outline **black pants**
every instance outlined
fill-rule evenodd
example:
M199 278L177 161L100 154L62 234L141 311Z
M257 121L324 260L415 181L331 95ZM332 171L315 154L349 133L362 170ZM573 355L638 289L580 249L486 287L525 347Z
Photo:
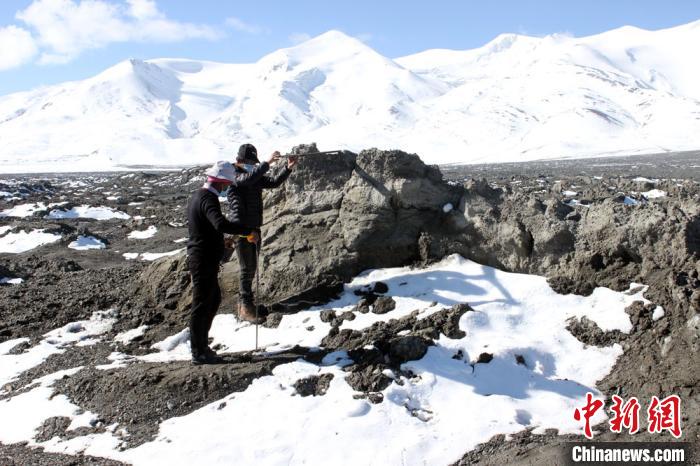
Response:
M195 356L202 353L208 346L208 335L214 318L221 302L221 293L218 281L219 262L215 260L197 255L189 255L188 264L192 280L193 289L192 304L190 320L190 333L192 354Z
M248 242L246 238L237 238L236 250L239 264L240 272L239 278L240 282L240 303L254 305L254 296L252 286L255 275L257 262L257 257L256 244Z

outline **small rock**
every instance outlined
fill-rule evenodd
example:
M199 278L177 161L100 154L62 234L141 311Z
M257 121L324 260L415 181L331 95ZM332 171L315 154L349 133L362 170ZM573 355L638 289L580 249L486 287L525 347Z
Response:
M406 362L412 360L417 360L422 358L426 353L428 348L432 343L431 341L419 336L410 335L393 338L389 343L389 355L396 361L400 363Z
M334 375L327 372L326 374L316 375L297 380L293 385L297 393L303 397L310 396L320 396L325 395L326 392Z
M321 321L325 323L329 323L334 319L336 318L336 314L335 311L329 309L325 309L320 312L320 317Z
M382 296L377 299L374 304L372 309L372 313L377 314L385 314L395 309L396 304L393 298L388 296Z
M493 359L493 355L485 352L480 354L476 362L477 363L488 363Z

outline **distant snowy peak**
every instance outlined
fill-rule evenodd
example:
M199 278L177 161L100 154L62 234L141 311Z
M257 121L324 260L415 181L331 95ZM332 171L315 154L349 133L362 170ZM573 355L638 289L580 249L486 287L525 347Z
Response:
M503 33L482 47L470 50L435 49L391 60L361 41L338 31L329 31L300 44L272 52L254 63L232 64L173 58L123 61L91 78L0 97L0 171L7 172L70 170L105 170L134 165L167 166L201 164L231 156L242 142L254 142L262 152L314 141L321 147L359 150L367 147L396 148L417 153L428 163L492 162L697 149L700 130L700 64L693 47L700 42L700 21L655 32L628 26L583 38L560 34L538 37Z

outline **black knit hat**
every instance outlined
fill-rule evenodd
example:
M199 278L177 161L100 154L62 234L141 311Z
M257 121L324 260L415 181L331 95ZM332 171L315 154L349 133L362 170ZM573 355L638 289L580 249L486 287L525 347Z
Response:
M243 144L239 147L238 154L236 160L238 162L250 161L258 163L259 161L257 154L257 149L251 144Z

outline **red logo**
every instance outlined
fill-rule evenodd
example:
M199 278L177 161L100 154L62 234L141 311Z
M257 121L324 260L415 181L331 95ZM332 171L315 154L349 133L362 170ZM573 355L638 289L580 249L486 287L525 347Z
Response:
M661 433L666 430L677 439L682 436L681 422L681 398L676 395L671 395L661 400L653 395L647 410L647 419L648 425L647 429L649 433ZM610 409L613 416L608 423L612 432L621 433L623 428L627 429L630 434L636 434L640 429L639 415L640 409L640 403L636 397L632 397L626 402L619 396L613 394L612 399L613 403ZM574 420L579 421L584 420L584 435L589 439L593 439L590 420L600 408L604 406L604 402L598 399L594 399L592 393L588 392L586 396L586 405L582 408L576 408L574 412Z
M639 430L639 414L640 406L636 397L632 397L625 404L623 399L616 395L612 395L613 403L611 410L614 416L609 422L611 432L621 433L623 427L627 428L630 434L636 434Z
M586 405L582 409L583 413L583 417L585 421L584 434L587 438L592 439L593 437L590 424L590 419L600 408L604 406L603 401L595 399L594 401L592 393L588 392L586 395ZM574 414L574 419L580 422L582 415L580 410L579 412L579 408L576 408Z
M675 438L679 438L682 433L680 425L680 409L681 399L676 395L671 395L660 401L658 397L653 396L647 412L648 418L648 433L659 433L667 429Z

